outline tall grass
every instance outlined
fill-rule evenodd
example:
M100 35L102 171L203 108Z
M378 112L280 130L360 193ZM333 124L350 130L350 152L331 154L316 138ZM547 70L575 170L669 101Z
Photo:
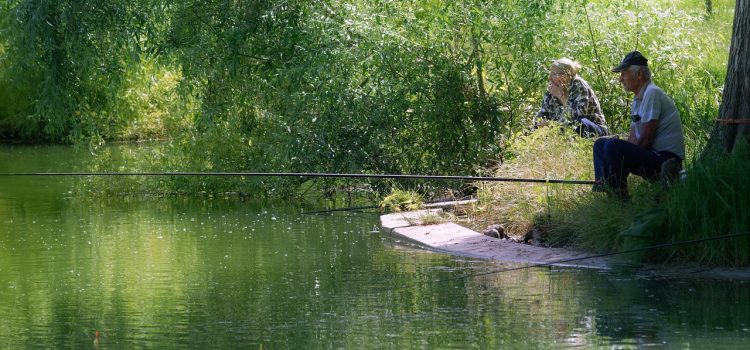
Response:
M591 158L590 141L576 137L573 132L556 124L551 125L526 135L518 135L508 144L501 163L490 170L490 175L499 177L567 179L591 179L592 175L587 161ZM508 234L516 236L522 235L534 225L537 214L549 210L549 194L565 196L580 192L582 188L528 183L489 182L478 184L480 201L479 212L476 216L483 218L480 223L504 223Z
M607 252L621 250L625 242L620 234L629 227L636 216L657 206L662 189L658 186L631 175L629 181L632 197L631 202L624 202L601 193L593 193L588 185L504 183L485 183L480 186L481 203L473 215L472 227L480 229L490 223L503 223L511 236L521 237L530 230L539 230L544 244L555 246L565 246L595 252ZM560 126L552 126L537 130L530 134L518 137L509 146L504 162L493 170L493 176L508 177L545 178L587 180L592 179L592 140L581 138L568 129Z
M750 148L746 142L737 145L732 154L716 158L706 157L694 163L693 167L689 168L685 180L671 191L664 205L667 225L665 229L664 240L681 241L739 233L750 233ZM699 245L690 245L677 247L665 253L664 259L672 261L691 261L713 265L746 266L750 263L750 238L743 236L730 239L706 242Z
M654 221L637 229L644 236L652 243L679 242L738 233L750 233L750 146L742 142L731 155L708 157L690 162L683 180L665 192L659 185L650 183L634 176L629 177L632 200L628 202L610 198L604 194L591 192L589 186L510 183L484 183L479 186L481 203L471 215L473 228L482 229L490 223L503 223L510 235L518 237L532 229L540 231L545 244L556 246L566 246L594 252L610 252L628 249L623 233L633 226L640 215ZM540 129L528 135L520 136L509 147L503 163L493 170L494 176L573 179L591 179L591 140L578 138L565 128L554 126ZM691 245L681 245L651 252L644 256L653 261L728 266L747 266L750 262L750 238L743 236Z
M618 249L622 243L618 235L626 228L637 214L652 207L656 201L655 186L632 176L630 182L633 199L629 204L600 193L592 193L589 185L511 183L484 183L479 186L481 203L474 215L473 227L478 228L490 223L503 223L509 235L518 237L533 229L540 230L546 244L558 246L569 246L592 251L610 251ZM493 170L493 176L506 177L593 180L592 152L593 140L581 138L568 128L552 125L518 137L509 146L504 161Z
M677 240L748 229L747 164L742 155L693 163L708 141L708 131L717 115L725 73L734 7L733 0L715 0L709 14L704 0L669 0L431 1L366 0L231 2L108 1L102 2L15 0L0 8L0 80L0 137L64 142L164 138L171 140L144 152L126 154L128 169L111 169L112 153L100 148L91 166L92 170L328 172L462 174L490 172L497 176L572 179L592 179L591 140L580 139L564 128L552 127L526 133L544 91L550 60L570 56L583 64L581 74L597 92L609 125L615 133L627 132L630 99L610 70L629 51L638 49L649 58L655 82L674 98L685 126L689 176L666 197L668 219L662 238ZM590 192L586 186L496 183L479 185L482 200L475 217L484 222L504 222L509 234L521 235L534 227L544 231L547 242L601 251L617 249L622 243L618 235L638 214L655 206L655 187L634 177L630 185L634 200L627 205ZM89 181L80 187L85 191L185 193L236 192L296 194L303 181L296 179L169 178L147 181L126 178L117 183ZM706 244L707 249L681 248L667 258L715 263L747 264L746 241ZM331 180L321 184L323 191L349 184ZM499 157L502 164L488 169L490 163Z

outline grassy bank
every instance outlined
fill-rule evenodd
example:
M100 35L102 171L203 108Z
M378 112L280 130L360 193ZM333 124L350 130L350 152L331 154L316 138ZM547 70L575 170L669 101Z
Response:
M686 162L687 174L682 182L667 190L633 175L628 178L633 200L625 202L602 193L593 193L587 185L555 185L512 183L484 183L479 185L479 197L482 201L470 215L469 225L480 232L489 224L502 223L511 236L519 238L534 229L540 233L542 245L563 246L599 253L620 251L634 248L623 233L632 234L637 223L645 217L649 222L636 230L646 244L677 242L750 231L750 168L748 147L743 147L734 154L716 158L708 158ZM518 138L508 149L503 163L492 170L492 176L591 180L593 176L591 147L594 141L580 138L562 127L547 127ZM748 266L749 241L747 237L734 238L649 252L642 257L648 261L683 263L687 262L726 266Z
M611 237L624 229L638 212L654 205L656 197L651 194L654 185L634 178L630 180L633 197L632 204L626 205L601 193L592 193L589 185L510 183L485 183L479 186L479 196L482 203L478 208L474 227L478 228L487 223L503 223L511 236L522 237L532 229L541 230L545 244L576 247L598 252L618 249L618 243ZM578 137L568 128L552 126L539 129L531 134L518 137L505 154L504 161L493 170L491 175L501 177L538 178L581 180L593 180L592 152L593 140Z

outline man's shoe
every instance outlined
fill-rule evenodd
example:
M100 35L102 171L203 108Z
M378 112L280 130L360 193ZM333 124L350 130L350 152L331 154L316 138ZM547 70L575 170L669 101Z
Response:
M596 180L592 187L592 192L606 192L607 190L606 186L603 181L599 180Z
M670 158L662 163L660 170L659 179L660 183L664 189L670 188L678 179L681 168L681 162L676 158Z

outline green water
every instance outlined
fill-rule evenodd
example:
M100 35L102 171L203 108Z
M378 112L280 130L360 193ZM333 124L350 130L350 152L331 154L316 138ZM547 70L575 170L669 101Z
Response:
M100 331L99 348L286 349L344 348L405 349L458 348L496 349L571 348L743 348L750 342L750 288L747 283L682 277L645 278L635 274L566 269L535 268L461 279L462 275L493 271L510 265L427 252L410 246L378 231L377 213L303 214L300 208L282 204L245 202L235 198L82 198L69 191L76 181L66 178L0 177L0 349L66 348L94 349L94 333ZM40 147L0 146L0 172L76 170L91 155L65 147Z

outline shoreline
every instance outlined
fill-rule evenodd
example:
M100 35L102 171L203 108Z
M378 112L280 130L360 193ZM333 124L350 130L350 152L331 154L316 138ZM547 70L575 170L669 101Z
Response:
M451 222L426 225L422 225L422 219L429 215L437 215L443 211L439 208L407 212L403 212L383 215L380 217L381 229L387 233L412 242L431 251L453 255L487 259L491 260L539 265L595 269L611 269L612 260L603 258L588 258L588 254L562 248L551 248L529 245L505 239L501 239L488 236Z
M381 232L410 241L427 250L443 254L541 266L550 266L604 270L610 270L623 267L645 277L674 278L711 278L725 280L750 280L750 268L715 267L692 265L673 266L669 265L634 265L630 266L614 257L590 257L596 255L563 248L554 248L528 245L510 240L491 237L452 222L432 224L423 224L423 218L438 215L444 210L438 207L416 211L380 215Z

